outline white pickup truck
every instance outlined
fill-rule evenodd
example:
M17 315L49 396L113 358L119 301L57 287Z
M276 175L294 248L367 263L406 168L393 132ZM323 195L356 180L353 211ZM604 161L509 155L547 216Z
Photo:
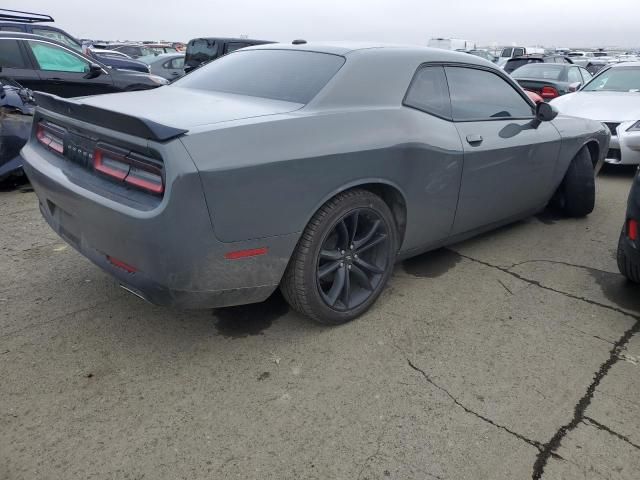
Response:
M510 58L516 57L524 55L535 54L545 54L544 48L538 47L526 47L512 46L510 47L504 47L501 52L498 60L497 65L500 66L504 65Z

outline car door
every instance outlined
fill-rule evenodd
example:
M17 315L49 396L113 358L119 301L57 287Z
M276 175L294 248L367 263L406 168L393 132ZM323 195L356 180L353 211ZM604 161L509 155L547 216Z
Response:
M184 57L178 57L165 61L163 64L163 77L171 80L175 79L179 77L183 74L184 62Z
M70 49L65 48L49 42L38 40L30 40L25 43L34 62L37 67L37 71L41 81L39 90L64 97L84 96L112 92L116 91L110 74L103 70L101 74L93 78L87 77L90 67L90 62Z
M414 218L419 219L408 227L409 237L417 238L422 246L441 242L449 236L452 227L457 205L462 171L463 149L456 127L451 117L451 106L445 73L442 65L425 64L417 70L406 94L403 104L413 110L410 114L416 141L407 148L406 158L409 163L405 173L411 177L412 189L407 195L416 199L410 203L415 205Z
M458 234L514 218L543 207L553 193L553 174L559 153L561 137L551 122L542 123L535 129L531 124L535 109L525 97L524 93L502 75L490 69L448 65L445 69L450 93L453 119L461 138L464 151L464 164L459 199L452 234Z
M0 38L0 66L2 66L2 71L0 75L4 76L16 81L26 88L34 89L38 88L40 79L29 58L21 46L20 40L9 38Z

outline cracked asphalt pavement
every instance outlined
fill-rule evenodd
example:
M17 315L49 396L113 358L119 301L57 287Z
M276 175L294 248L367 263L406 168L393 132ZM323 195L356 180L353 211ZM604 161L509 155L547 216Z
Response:
M278 294L263 304L199 312L183 312L151 306L119 289L115 282L62 242L41 220L34 195L27 188L0 192L0 479L6 479L370 479L640 479L640 288L625 282L616 269L615 252L633 169L607 168L599 178L596 211L586 219L560 219L547 212L479 237L399 264L379 303L359 320L337 328L321 327L291 312Z

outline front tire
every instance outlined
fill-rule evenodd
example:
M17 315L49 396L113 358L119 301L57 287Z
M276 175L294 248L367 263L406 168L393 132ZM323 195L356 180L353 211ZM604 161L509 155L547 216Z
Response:
M392 213L384 201L369 191L357 189L341 193L329 201L318 210L305 229L289 263L281 283L281 290L288 303L297 311L321 323L335 325L345 323L354 319L369 309L382 292L393 270L397 249L397 231Z
M627 254L625 250L625 243L627 240L624 229L623 229L620 235L617 251L617 262L620 273L629 280L636 283L640 283L640 265L632 260Z
M583 217L591 213L595 206L595 174L589 150L584 146L574 158L571 162L563 180L558 189L554 197L554 202L559 209L566 215L572 217Z

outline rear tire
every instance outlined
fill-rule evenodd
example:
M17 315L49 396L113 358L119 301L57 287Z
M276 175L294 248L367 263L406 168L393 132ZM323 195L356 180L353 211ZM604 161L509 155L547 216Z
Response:
M341 193L322 206L314 215L305 229L289 262L280 286L283 295L292 308L320 323L334 325L345 323L354 319L368 310L381 294L393 270L397 249L397 231L393 215L385 202L379 197L368 191L357 189Z
M620 273L629 280L636 283L640 283L640 266L638 263L634 262L626 255L624 247L624 242L626 242L626 238L624 228L620 235L617 252L617 262Z
M572 217L583 217L591 213L595 206L595 174L592 161L591 156L587 147L583 147L573 159L571 162L563 180L554 196L553 203L566 215Z

